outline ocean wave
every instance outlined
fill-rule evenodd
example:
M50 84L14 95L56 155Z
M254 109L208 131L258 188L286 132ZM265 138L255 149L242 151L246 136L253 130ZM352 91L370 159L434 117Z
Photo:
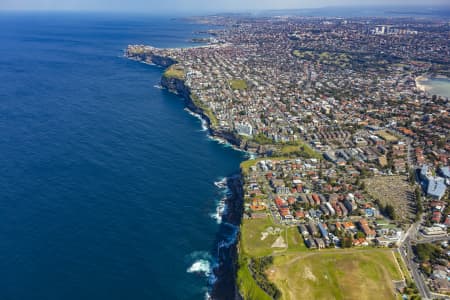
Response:
M157 84L152 87L159 89L164 89L164 87L158 84Z
M223 177L218 180L214 182L214 185L219 188L222 189L226 189L227 187L227 177Z
M211 273L211 266L209 261L207 260L201 259L196 261L187 269L188 274L189 273L203 273L207 276L209 276Z
M227 211L226 199L224 198L220 200L219 200L216 207L216 211L215 212L211 214L211 217L216 220L217 224L221 224L222 222L223 215L225 215Z
M213 285L217 280L217 278L214 273L214 269L218 267L217 261L209 252L203 251L198 251L191 253L190 257L194 261L190 267L187 270L188 273L192 273L204 275L207 279L209 285Z
M208 289L205 293L205 299L212 299L210 293L213 286L216 282L218 278L216 277L215 272L219 266L219 258L221 254L221 249L228 248L232 246L237 240L239 231L239 227L230 223L224 222L223 225L231 229L230 233L224 236L222 240L218 243L217 248L217 256L213 256L210 252L204 251L198 251L192 252L189 256L189 260L193 262L187 270L188 273L199 274L205 277L208 285L207 288Z
M203 119L200 114L198 114L192 111L188 108L184 108L184 110L190 114L190 115L195 117L196 118L200 120L201 124L202 131L207 131L208 129L208 125L206 121L206 120Z
M256 155L258 154L244 150L241 149L230 143L224 139L222 138L209 135L208 134L208 139L210 139L212 141L216 142L226 148L231 148L236 151L243 152L245 155L247 159L254 159L258 156Z
M155 64L156 63L144 61L139 61L140 63L152 66L159 66Z
M253 159L257 158L257 154L252 152L247 152L247 157L249 160L253 160Z
M209 135L208 134L208 139L209 139L218 143L219 144L223 145L225 147L231 147L233 146L224 139L217 137Z

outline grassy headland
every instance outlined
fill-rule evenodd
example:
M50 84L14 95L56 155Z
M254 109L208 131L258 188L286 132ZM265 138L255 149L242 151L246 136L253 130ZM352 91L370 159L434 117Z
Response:
M201 109L203 112L209 119L211 123L211 127L215 128L217 127L219 123L216 117L210 108L209 108L204 104L201 101L196 95L192 94L190 96L194 105Z
M178 65L175 64L167 68L163 74L164 77L169 78L173 78L181 80L184 80L185 78L185 73L183 68Z

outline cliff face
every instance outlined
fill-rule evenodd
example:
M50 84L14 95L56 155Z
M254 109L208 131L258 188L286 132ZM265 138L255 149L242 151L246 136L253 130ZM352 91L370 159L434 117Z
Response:
M178 78L172 77L162 76L161 81L161 86L171 91L176 93L185 99L190 98L190 92L189 88L185 85L184 80Z
M151 61L155 64L164 67L168 67L178 62L173 59L168 57L159 56L159 55L152 54L151 57Z
M166 57L155 54L152 52L134 52L129 49L127 49L125 53L127 57L132 59L149 63L153 63L159 66L167 68L168 67L172 65L177 63L178 62L169 57Z
M185 84L184 80L179 78L163 75L161 79L161 86L177 94L185 99L186 105L191 111L202 116L208 123L211 135L221 138L238 147L241 149L247 149L247 143L244 142L232 132L224 130L219 127L213 126L211 118L200 106L195 104L191 96L190 89ZM162 67L168 68L178 62L170 57L167 57L157 55L152 52L134 52L129 49L124 53L128 58L136 60L155 64Z
M206 120L209 126L210 131L212 135L223 139L227 141L233 145L237 146L242 149L244 149L243 145L238 137L234 133L218 128L212 126L210 117L206 114L202 108L195 104L192 99L191 94L189 88L185 85L184 80L163 76L161 80L161 86L171 91L176 93L185 99L186 105L189 110L202 116L202 118Z
M216 127L212 124L211 118L215 118L211 111L200 102L198 100L194 101L193 97L189 88L181 78L170 76L170 72L165 72L161 79L161 86L179 95L185 100L185 104L191 111L200 115L203 119L207 121L211 135L221 138L227 141L238 148L248 150L247 142L239 138L239 136L230 131L220 128L217 124L217 120L215 120ZM241 223L243 204L243 197L242 184L239 177L232 180L233 183L228 182L233 193L233 199L227 199L229 210L225 218L226 221L237 225ZM223 271L229 275L226 276L229 278L222 283L229 289L230 279L233 286L233 290L232 294L226 293L231 299L238 300L243 300L236 283L236 271L238 256L236 245L228 248L227 256L231 261L229 268ZM162 67L169 68L178 62L168 57L164 57L150 52L141 53L128 50L124 53L128 58L155 64ZM219 283L214 286L212 294L217 298L218 291L223 288Z

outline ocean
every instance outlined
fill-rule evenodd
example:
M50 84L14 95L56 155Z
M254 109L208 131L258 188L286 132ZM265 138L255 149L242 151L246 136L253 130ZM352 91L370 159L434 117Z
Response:
M205 299L214 281L213 269L217 262L217 245L233 237L236 229L224 230L217 212L223 210L222 198L227 191L214 186L213 182L238 172L240 163L247 155L210 139L200 120L186 112L183 100L158 86L163 69L125 59L122 51L129 44L147 44L158 47L181 47L193 45L188 40L206 27L164 17L138 15L14 13L2 12L0 19L0 233L0 299L56 299Z

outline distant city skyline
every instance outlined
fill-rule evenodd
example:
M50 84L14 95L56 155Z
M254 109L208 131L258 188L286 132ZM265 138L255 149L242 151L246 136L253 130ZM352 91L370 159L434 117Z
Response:
M430 0L426 2L419 0L379 0L375 1L371 0L366 1L361 5L361 0L307 0L303 1L295 0L249 0L245 1L239 0L218 1L202 0L168 0L164 1L148 0L128 0L125 5L123 0L2 0L0 3L0 10L27 10L56 11L60 10L67 11L119 11L157 13L164 13L173 12L177 13L202 12L221 12L254 11L276 9L290 9L317 8L331 6L422 6L429 7L446 5L450 6L447 0Z

